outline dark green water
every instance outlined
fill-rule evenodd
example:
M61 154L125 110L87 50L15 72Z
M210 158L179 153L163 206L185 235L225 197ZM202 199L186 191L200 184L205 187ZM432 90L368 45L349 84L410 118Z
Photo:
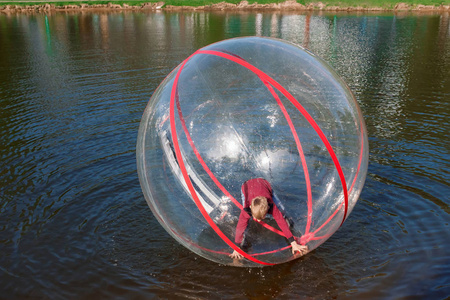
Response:
M401 15L240 13L84 13L69 13L0 15L0 298L11 299L28 297L58 299L114 298L211 299L383 298L444 299L450 295L450 175L449 118L450 106L450 23L448 14ZM308 255L293 262L261 269L250 269L221 266L197 256L175 242L159 225L145 202L136 172L135 148L140 118L152 93L169 72L197 49L222 39L250 35L271 36L288 40L305 46L328 61L348 83L359 102L367 123L370 146L370 160L367 180L359 201L343 227L323 245Z

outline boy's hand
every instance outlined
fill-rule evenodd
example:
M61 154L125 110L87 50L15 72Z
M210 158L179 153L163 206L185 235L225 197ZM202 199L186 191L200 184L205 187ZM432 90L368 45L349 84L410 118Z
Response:
M292 252L295 256L295 252L299 252L300 256L302 256L308 253L308 246L304 245L300 245L295 241L294 240L291 244L292 248Z
M234 250L232 254L228 255L232 258L235 259L243 259L243 255L242 255L235 250Z

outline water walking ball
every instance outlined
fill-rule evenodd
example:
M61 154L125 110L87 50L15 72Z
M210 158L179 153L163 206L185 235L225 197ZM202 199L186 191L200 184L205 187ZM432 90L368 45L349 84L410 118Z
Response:
M363 117L354 96L344 82L327 63L304 48L282 40L257 37L247 37L226 40L205 47L192 54L170 73L155 91L144 112L138 133L137 152L138 173L143 193L154 215L167 232L180 243L200 256L222 264L237 264L229 255L235 250L245 257L237 263L242 266L262 266L278 264L295 259L290 244L269 213L263 221L250 221L245 234L246 248L235 242L235 230L242 208L241 185L251 178L264 178L270 183L296 240L313 250L323 243L341 226L352 210L361 192L367 172L368 158L368 140Z

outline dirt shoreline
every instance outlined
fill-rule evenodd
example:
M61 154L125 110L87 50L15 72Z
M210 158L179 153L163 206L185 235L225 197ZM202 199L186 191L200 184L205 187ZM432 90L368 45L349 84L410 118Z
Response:
M116 11L120 10L151 11L151 10L158 11L162 10L169 11L233 11L256 10L302 11L317 11L348 12L356 11L361 12L376 12L399 11L404 11L421 12L425 11L446 12L450 12L450 5L442 5L438 6L428 5L409 5L405 3L397 3L393 8L371 7L351 7L329 6L321 2L316 2L305 5L300 4L293 0L288 0L282 3L262 4L255 3L251 4L247 1L242 1L238 4L234 4L223 2L220 3L196 7L190 6L179 6L167 5L163 2L153 2L145 3L139 6L133 6L125 4L121 5L112 3L104 4L96 4L90 5L82 3L78 5L74 4L61 6L55 6L54 4L44 3L41 5L28 5L24 6L14 5L10 5L0 6L0 12L6 13L21 12L37 12L60 11L89 10L93 9L98 10L112 10Z

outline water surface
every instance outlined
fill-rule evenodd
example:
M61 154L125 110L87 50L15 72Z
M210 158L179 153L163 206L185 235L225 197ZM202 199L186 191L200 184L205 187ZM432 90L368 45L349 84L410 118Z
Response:
M411 297L441 299L450 296L449 168L450 29L449 14L382 14L212 13L74 12L70 13L0 15L0 290L6 299L30 297L59 299L111 297L118 298L268 299L283 298L392 298ZM305 46L328 61L348 83L359 102L367 123L370 146L369 172L361 197L348 219L336 234L315 251L293 262L261 269L235 268L216 264L197 256L175 242L161 227L151 213L142 194L136 170L135 147L140 118L152 93L169 72L197 49L222 39L250 35L278 37Z

